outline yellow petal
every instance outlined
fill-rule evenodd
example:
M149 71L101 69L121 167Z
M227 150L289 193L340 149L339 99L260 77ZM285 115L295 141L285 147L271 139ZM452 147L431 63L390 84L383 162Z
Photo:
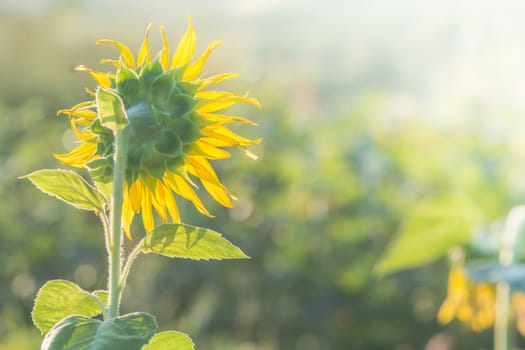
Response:
M193 175L199 178L208 192L217 202L226 207L233 207L231 199L235 199L222 183L221 183L212 167L204 157L187 157L188 164L187 165L188 171Z
M79 110L77 109L65 109L57 111L57 114L65 114L70 116L73 117L85 119L89 121L93 121L97 118L97 114L95 111L86 109Z
M448 300L445 300L438 310L438 314L437 317L438 321L442 324L446 324L450 323L453 319L455 314L455 308L453 304Z
M209 159L216 160L225 159L231 157L230 153L222 149L216 147L205 141L201 138L194 143L187 153L188 155L193 156L203 156Z
M125 45L119 42L112 40L107 39L97 40L96 44L109 44L117 47L120 51L123 60L126 65L130 68L134 69L135 67L135 61L132 53L130 49Z
M236 116L221 115L212 113L206 113L200 112L199 115L211 121L215 121L221 124L226 124L236 122L240 122L251 125L257 126L258 124L254 122L244 118Z
M79 131L76 125L76 121L73 119L71 119L70 122L71 127L77 138L83 141L87 141L95 138L97 136L96 135L89 131L83 132Z
M129 198L132 208L136 214L140 211L141 198L142 190L142 183L138 180L137 180L130 186L128 191L129 193Z
M164 201L169 214L171 218L173 223L180 223L181 221L180 215L178 209L175 199L170 189L165 187L163 193L164 191Z
M122 227L124 232L126 236L129 240L132 240L131 231L131 225L133 218L135 214L133 209L132 209L130 200L126 198L123 202L122 215Z
M473 310L471 306L467 303L459 305L459 306L457 310L457 318L461 321L466 323L472 320L473 314Z
M95 158L95 155L97 147L96 143L89 142L85 142L70 152L66 154L54 154L54 157L58 159L61 163L72 166L77 167L83 167L86 163Z
M221 98L208 101L200 101L196 109L198 113L207 113L216 111L224 109L229 107L235 104L240 102L252 104L259 108L262 108L258 100L254 98L251 98L238 95L234 95L227 97Z
M138 54L137 63L139 67L143 65L144 63L148 63L150 62L150 58L149 41L148 42L149 34L150 32L152 27L152 23L149 23L148 27L147 27L144 39Z
M77 126L86 127L84 128L90 127L93 123L92 121L85 119L74 119Z
M120 62L119 60L107 59L103 59L99 62L102 64L110 64L114 65L117 69L120 68Z
M202 99L220 99L228 97L242 97L244 96L235 93L223 91L215 91L209 90L211 91L200 91L195 94L195 97Z
M95 92L94 92L88 88L85 88L86 93L93 97L94 97L96 96Z
M105 73L93 71L92 69L84 65L80 65L76 67L75 66L75 70L80 71L87 71L91 76L101 87L105 88L109 88L110 86L110 81L108 75Z
M516 325L518 330L521 335L525 335L525 295L519 292L515 292L512 297L512 304L516 321Z
M201 90L213 84L216 84L225 80L237 77L239 75L235 73L223 73L204 79L195 81L196 84L200 84L198 90Z
M96 101L92 100L93 101L88 101L82 102L74 106L69 109L64 109L58 110L56 114L58 115L63 114L69 115L71 116L73 112L90 107L92 107L96 106ZM94 113L96 119L96 112L92 111L91 116Z
M143 185L142 185L141 206L142 217L144 228L148 234L154 227L154 220L152 212L152 194L148 186Z
M214 127L212 128L206 128L202 130L202 133L207 136L214 139L223 141L227 145L223 146L219 145L221 144L213 143L217 141L211 141L205 137L204 139L211 144L218 147L248 146L258 144L263 140L261 138L254 140L250 140L246 138L240 136L235 133L224 127Z
M176 50L171 63L170 69L177 68L186 65L190 61L194 54L196 39L196 35L194 29L192 25L191 17L188 17L188 28L186 32L180 42Z
M206 50L202 56L198 58L195 62L189 65L185 70L183 76L183 80L188 81L195 79L201 72L211 52L221 44L221 41L216 41L209 44Z
M163 184L159 181L157 181L155 189L155 196L154 194L152 203L155 209L165 224L167 221L166 208L165 201L164 188Z
M165 32L164 26L160 26L160 30L163 43L163 48L160 53L160 62L163 68L166 70L168 69L170 52L169 47L169 43L166 35Z
M95 100L91 100L89 101L85 101L77 104L72 107L71 106L71 110L76 110L91 107L96 106L96 102Z
M212 217L212 216L207 210L204 206L200 199L187 182L181 177L175 174L167 173L165 176L164 181L171 189L182 197L192 202L198 211L207 216Z

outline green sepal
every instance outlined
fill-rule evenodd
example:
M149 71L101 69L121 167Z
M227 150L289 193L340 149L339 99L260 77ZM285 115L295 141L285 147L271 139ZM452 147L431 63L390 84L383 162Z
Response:
M130 103L139 96L140 90L140 85L139 78L136 72L130 69L121 61L120 67L116 75L116 87L121 95Z
M164 110L168 104L168 98L170 95L173 88L179 90L174 83L173 74L165 73L155 78L155 79L152 83L150 91L151 95L151 101L153 105L162 110Z
M106 156L112 153L113 151L114 136L112 130L103 126L102 125L100 119L95 119L91 125L89 126L89 130L98 136L97 143L97 154L101 155Z
M141 164L142 158L144 151L144 149L140 147L132 147L128 150L127 159L126 180L129 185L134 182L138 176L141 168Z
M199 128L204 128L215 123L215 122L208 119L200 115L194 111L190 112L184 117L186 117L190 120L194 121Z
M158 58L144 66L140 71L139 76L142 87L144 91L149 91L153 81L164 72L163 68Z
M155 334L145 346L140 350L195 350L193 342L190 337L186 334L181 332L173 331L166 331Z
M166 169L164 160L165 156L158 152L154 146L152 146L145 150L141 161L141 168L145 170L148 174L158 179L162 179Z
M157 323L152 315L145 313L133 313L116 318L107 320L103 322L79 315L74 315L67 317L56 324L45 337L40 350L103 350L107 349L116 350L141 350L144 345L151 339L158 329Z
M127 117L123 101L115 90L101 88L99 87L96 92L96 100L98 113L98 117L102 125L103 126L114 131L122 130L128 123Z
M35 326L40 330L42 334L46 334L57 322L66 317L74 314L88 317L92 317L98 315L103 311L99 304L89 292L83 290L77 285L71 282L64 280L52 280L44 284L40 289L35 300L35 304L31 315Z
M85 165L93 181L101 183L109 183L113 181L113 160L106 158L97 158L92 160Z
M111 157L113 156L114 148L114 137L112 132L110 129L104 128L110 134L106 134L101 137L99 136L97 140L97 147L96 154L103 157Z
M152 109L153 105L148 105L144 103L140 103L133 106L128 109L128 116L130 120L129 131L129 137L130 147L142 146L157 139L161 126L157 118L154 110Z
M178 81L182 81L184 76L184 73L186 69L187 65L186 65L170 70L170 73L173 74L175 80Z
M32 173L22 177L28 179L40 190L45 193L55 197L79 209L88 210L103 210L105 203L105 197L95 188L89 184L79 175L73 171L58 169L44 169Z
M148 173L141 171L139 174L140 179L143 184L144 184L149 188L152 193L155 193L156 189L157 182L157 178L154 177Z
M167 102L167 108L172 118L178 118L191 111L195 105L195 101L190 95L183 93L175 93L170 95L169 96Z
M159 152L166 155L173 157L179 157L184 155L183 150L183 145L178 135L169 131L165 131L161 133L159 139L155 143L155 149Z
M179 157L175 158L166 158L166 169L173 173L174 173L180 176L187 182L191 185L197 188L199 188L198 187L191 178L188 173L186 169L185 163L183 157Z
M182 224L165 224L157 227L146 235L143 241L143 252L148 253L155 253L173 258L185 258L197 260L204 260L215 259L219 260L226 259L239 259L250 258L243 251L221 236L221 234L211 230L194 226Z
M180 137L182 143L186 144L190 144L197 140L202 135L199 128L196 123L190 120L185 117L177 118L170 119L167 125L169 129Z
M187 94L191 96L194 96L198 90L200 86L200 84L196 84L188 82L182 81L177 81L176 83L179 88Z

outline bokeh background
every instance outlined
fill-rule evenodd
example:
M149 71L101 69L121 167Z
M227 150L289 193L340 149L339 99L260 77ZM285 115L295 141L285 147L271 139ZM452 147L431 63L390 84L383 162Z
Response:
M106 285L105 256L99 222L91 213L79 212L43 194L18 177L38 169L62 167L51 155L72 149L74 139L64 116L56 117L56 111L89 98L83 88L94 86L87 74L72 71L78 63L105 70L98 60L118 55L113 47L95 46L96 39L107 38L125 42L136 52L148 22L156 24L150 40L155 51L161 48L157 26L165 24L172 44L180 38L186 27L186 15L191 15L198 35L198 53L213 39L225 41L206 65L210 74L236 70L241 77L223 84L226 89L255 95L265 107L261 111L245 106L234 111L260 123L258 128L239 126L236 131L254 138L262 135L266 141L253 149L261 158L256 162L238 152L229 160L216 165L224 183L239 197L235 209L227 210L206 200L216 219L204 219L189 206L182 206L186 222L220 231L253 258L247 261L193 262L143 255L134 267L123 303L123 311L148 311L157 316L161 329L176 329L190 334L200 349L220 350L335 349L406 350L491 349L492 331L475 334L462 324L438 325L435 312L446 295L447 264L446 253L419 267L382 275L376 267L418 203L438 194L460 195L476 205L486 224L501 217L525 198L525 56L525 5L522 1L446 0L440 2L359 0L211 0L175 1L1 0L0 13L0 350L38 349L41 337L31 324L30 313L37 290L47 279L71 279L87 290L102 289Z

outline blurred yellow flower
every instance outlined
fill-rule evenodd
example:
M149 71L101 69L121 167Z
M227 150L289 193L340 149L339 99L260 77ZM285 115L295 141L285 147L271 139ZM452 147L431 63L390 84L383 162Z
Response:
M455 318L469 325L473 330L478 332L491 327L494 323L495 311L495 292L493 286L487 283L476 283L469 280L463 266L457 264L451 268L448 280L448 284L447 297L439 309L438 314L438 321L445 324L450 322Z
M525 294L521 293L514 293L512 299L512 303L514 314L515 319L516 317L516 326L518 330L521 335L525 336Z
M217 113L239 102L249 103L260 108L260 104L256 99L230 92L205 90L209 86L234 77L235 73L225 73L207 77L202 76L203 68L210 54L221 42L212 42L200 57L192 61L195 49L196 35L190 18L188 28L170 60L170 50L164 27L160 29L163 45L162 50L152 59L148 40L151 24L147 29L144 40L136 58L125 44L110 40L101 40L96 43L109 44L118 48L121 55L119 60L102 60L118 69L114 75L98 72L82 65L75 69L88 72L101 88L111 90L121 98L128 118L129 139L123 209L123 224L126 235L131 239L130 227L134 216L141 211L144 227L148 233L155 225L152 207L164 222L170 217L173 222L180 223L179 211L173 193L192 202L200 213L211 216L193 189L197 187L192 178L197 178L212 197L223 206L231 207L234 196L220 181L209 161L228 158L230 154L223 148L240 147L251 157L256 157L245 147L259 143L261 139L249 140L234 133L227 128L227 124L238 122L255 125L252 121L240 117ZM97 102L93 100L78 104L69 109L58 111L70 117L71 127L82 144L67 154L55 154L56 158L64 164L77 167L86 167L95 181L101 183L112 182L113 133L101 125L98 117Z

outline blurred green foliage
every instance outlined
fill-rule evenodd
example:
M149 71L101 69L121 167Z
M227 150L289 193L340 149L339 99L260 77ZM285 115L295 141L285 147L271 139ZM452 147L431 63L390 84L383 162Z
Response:
M436 201L442 204L438 217L446 217L449 202L439 202L439 198L456 198L473 213L473 222L484 224L504 215L512 205L519 204L525 193L523 162L525 151L521 140L510 137L494 137L473 123L458 131L457 126L437 128L425 122L383 117L389 106L385 92L369 84L365 72L358 88L353 87L347 102L339 80L327 74L287 92L289 86L276 79L259 80L254 90L241 78L236 89L247 89L261 100L265 108L258 113L249 108L237 111L260 123L258 128L243 126L243 135L264 136L264 143L253 149L261 158L254 162L238 152L228 161L216 165L223 181L239 198L234 209L226 210L208 200L207 204L216 219L201 217L190 205L180 208L185 222L219 231L253 257L250 261L194 262L142 255L133 269L123 303L123 312L139 310L154 313L163 329L177 329L188 333L201 349L221 350L328 349L423 349L432 336L453 337L456 349L489 348L491 332L474 335L461 325L438 326L434 316L446 293L446 248L428 240L429 249L437 249L436 253L419 260L403 248L396 252L396 239L407 231L425 243L426 230L409 219L425 203ZM12 54L21 58L0 77L0 266L0 349L37 349L41 337L31 324L30 313L36 291L46 280L60 278L72 280L88 290L102 289L106 285L104 242L97 217L90 213L80 212L40 193L19 177L37 169L62 167L50 155L72 146L65 117L55 117L56 110L87 98L81 87L90 85L89 79L69 69L78 63L90 64L105 55L88 40L68 49L59 46L60 55L51 46L57 29L39 18L3 16L2 33L13 33L8 44ZM423 263L429 266L382 277L378 274ZM464 243L467 233L451 231L445 234L452 243ZM341 99L331 110L318 101ZM281 73L294 62L281 62L275 68ZM268 53L263 46L259 53L263 60ZM68 21L59 11L56 20ZM39 55L25 54L28 47Z

